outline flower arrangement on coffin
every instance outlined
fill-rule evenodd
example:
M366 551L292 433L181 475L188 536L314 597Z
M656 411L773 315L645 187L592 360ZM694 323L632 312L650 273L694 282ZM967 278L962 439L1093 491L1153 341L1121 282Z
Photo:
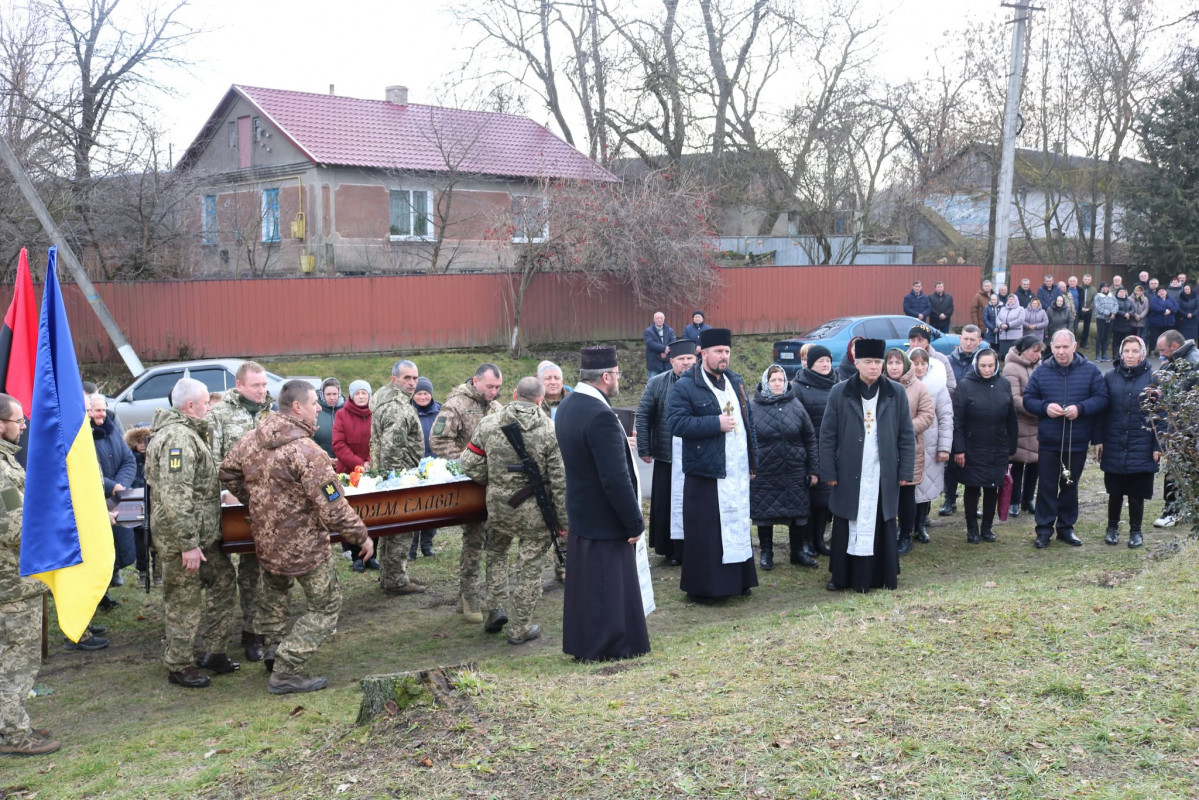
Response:
M425 484L442 484L467 479L457 461L433 457L425 457L416 467L399 471L391 471L385 475L359 467L349 474L341 473L339 479L347 495L358 494L400 488L408 488Z

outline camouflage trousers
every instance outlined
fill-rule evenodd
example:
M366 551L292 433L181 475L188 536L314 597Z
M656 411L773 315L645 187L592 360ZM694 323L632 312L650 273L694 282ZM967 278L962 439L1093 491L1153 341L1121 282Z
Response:
M183 568L180 553L157 552L164 569L163 583L164 593L165 641L163 660L168 672L180 671L195 664L193 646L197 632L201 633L206 651L219 654L226 652L229 640L237 625L236 585L233 565L228 555L221 550L219 539L201 547L205 560L201 562L198 572L189 572Z
M253 633L255 629L254 623L257 606L257 599L262 572L256 553L244 553L239 555L237 567L237 583L242 614L242 631L248 633Z
M462 529L462 541L459 571L460 586L459 591L460 597L470 601L473 608L482 608L487 600L482 571L482 562L485 542L487 535L485 523L466 524Z
M515 584L509 592L508 552L514 537L491 529L487 546L486 581L488 597L483 607L487 613L501 607L506 609L509 620L504 632L510 637L522 636L528 631L536 605L542 594L542 573L545 557L551 547L548 535L515 537L518 541Z
M25 702L34 684L41 662L42 596L28 598L0 605L0 741L15 741L31 731L30 720L25 709Z
M376 557L379 562L379 579L381 587L385 590L402 588L410 582L407 567L408 542L406 536L388 536L377 539L377 552Z
M263 634L266 647L277 645L274 671L286 674L301 673L307 661L333 632L336 627L342 602L342 595L332 554L322 564L308 573L294 578L263 571L256 620L258 632ZM295 622L290 632L286 634L286 624L290 613L288 593L293 583L299 584L305 595L306 610Z

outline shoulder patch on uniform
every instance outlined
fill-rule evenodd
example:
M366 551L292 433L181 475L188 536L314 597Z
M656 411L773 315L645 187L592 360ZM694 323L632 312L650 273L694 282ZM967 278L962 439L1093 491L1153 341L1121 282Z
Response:
M168 470L172 473L176 473L182 471L183 461L183 453L181 448L170 448L168 452Z
M6 511L14 511L22 508L23 504L21 492L14 486L10 485L0 492L0 501L2 501Z
M446 421L444 416L439 415L436 419L432 431L431 430L432 435L443 435L446 425Z
M335 481L329 481L321 487L326 499L330 503L341 497L340 489Z

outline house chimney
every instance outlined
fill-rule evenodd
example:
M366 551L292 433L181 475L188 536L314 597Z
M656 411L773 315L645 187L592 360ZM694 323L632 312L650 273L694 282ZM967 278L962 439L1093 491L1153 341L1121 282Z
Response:
M386 87L386 102L405 107L408 103L408 87L399 85L395 85Z

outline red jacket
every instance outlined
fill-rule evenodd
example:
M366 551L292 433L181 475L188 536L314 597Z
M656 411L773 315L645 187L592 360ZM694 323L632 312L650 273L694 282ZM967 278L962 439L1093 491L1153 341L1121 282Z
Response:
M333 425L332 445L337 461L337 470L342 473L350 473L354 468L367 462L370 454L371 414L369 407L359 407L351 400L336 412Z

